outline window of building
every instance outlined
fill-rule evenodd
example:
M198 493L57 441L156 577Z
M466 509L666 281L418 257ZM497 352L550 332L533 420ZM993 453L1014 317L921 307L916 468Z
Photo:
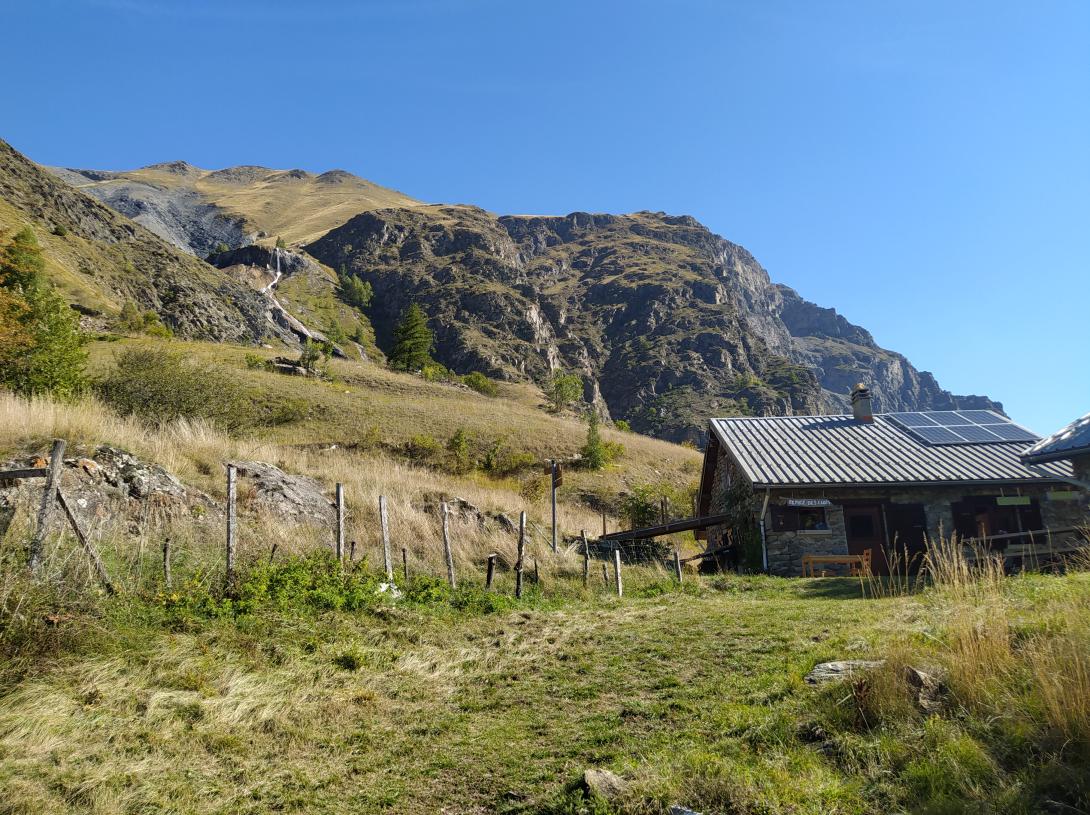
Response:
M775 505L771 507L772 529L777 532L819 532L828 531L829 527L825 507L812 508L808 507L800 508Z
M1015 533L1041 530L1043 525L1038 499L1026 499L1027 503L1014 505L999 505L999 496L971 496L954 503L951 507L956 531L960 538L982 538Z

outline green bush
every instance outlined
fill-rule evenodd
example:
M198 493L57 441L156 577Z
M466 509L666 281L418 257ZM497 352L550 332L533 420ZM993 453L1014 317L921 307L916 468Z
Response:
M255 370L259 370L266 367L266 360L258 354L248 353L245 356L245 362L248 369Z
M525 451L515 451L509 447L505 438L501 437L495 440L486 453L482 463L483 469L493 475L501 477L515 475L537 466L539 462L538 458L532 453Z
M448 441L446 447L451 459L450 466L451 471L455 473L464 473L473 468L474 463L471 458L469 436L463 428L458 428Z
M614 422L614 425L616 429L622 432L632 432L629 422L623 419L619 419Z
M462 377L462 382L473 390L486 396L493 397L498 396L498 387L496 383L485 375L476 371L468 374Z
M421 374L426 381L431 382L436 382L449 381L452 377L452 373L444 366L437 362L429 360L420 367Z
M549 477L539 473L528 475L520 479L518 493L525 500L532 503L536 502L542 499L549 488L550 482Z
M52 234L59 237L63 237L67 236L68 232L67 227L62 224L58 224L52 228Z
M404 446L405 454L414 462L425 464L433 464L439 457L442 449L440 443L432 436L425 434L420 434L412 437Z
M583 392L582 378L578 374L555 372L546 385L545 392L553 411L558 412L568 407L580 398Z
M127 348L116 357L112 368L94 387L104 402L123 415L133 415L151 424L159 425L181 418L207 420L227 429L236 429L253 421L253 405L234 372L216 365L199 362L160 348Z

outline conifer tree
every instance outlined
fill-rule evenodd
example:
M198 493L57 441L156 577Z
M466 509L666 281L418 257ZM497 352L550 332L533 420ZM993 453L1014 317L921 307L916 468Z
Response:
M588 469L599 470L603 468L608 461L608 452L601 438L599 428L599 418L596 410L591 409L588 419L588 427L586 441L581 451L582 457L582 465Z
M394 347L390 357L390 366L396 369L411 371L421 369L429 362L434 340L433 334L427 325L427 318L423 311L416 303L412 303L405 311L394 333Z
M61 397L71 397L83 388L83 366L86 358L76 313L55 293L43 274L45 263L35 235L29 228L23 228L0 252L0 349L4 364L0 368L0 384L22 395L49 393Z

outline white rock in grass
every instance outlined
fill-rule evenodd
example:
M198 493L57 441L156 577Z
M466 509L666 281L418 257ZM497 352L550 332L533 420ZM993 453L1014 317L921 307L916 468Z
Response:
M816 685L845 680L857 673L863 672L877 668L884 664L884 660L843 660L817 664L804 678L807 683Z

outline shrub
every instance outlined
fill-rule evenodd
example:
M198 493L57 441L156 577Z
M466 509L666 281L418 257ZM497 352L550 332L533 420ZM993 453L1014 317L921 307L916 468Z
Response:
M52 230L52 234L59 237L63 237L67 236L68 232L67 227L62 224L56 224Z
M382 442L382 437L380 429L377 425L370 425L363 434L360 440L360 445L366 449L373 450L379 448Z
M468 374L462 378L462 382L473 390L486 396L493 397L497 396L498 392L498 387L496 383L484 374L475 371Z
M420 371L425 381L432 382L450 381L452 375L448 368L437 362L430 360L423 364Z
M582 378L577 374L556 372L547 383L545 391L547 397L554 412L559 412L569 406L581 397L583 390Z
M470 457L469 436L463 428L458 428L447 442L446 448L451 457L451 471L457 473L463 473L473 468L473 463Z
M311 372L317 372L320 363L325 355L323 346L307 338L300 352L300 356L298 360L298 365Z
M439 442L432 436L425 434L420 434L412 437L405 445L405 453L413 461L419 463L433 463L439 456L441 449Z
M510 449L505 438L501 437L494 441L486 453L482 465L485 470L495 476L506 476L513 475L534 467L538 464L538 459L533 453L522 451L515 451Z
M543 498L549 486L549 478L540 474L531 474L520 479L518 492L521 497L528 502L537 502Z
M248 353L245 356L245 362L248 369L255 370L259 370L266 367L266 360L258 354Z
M623 419L614 421L614 425L616 429L622 432L632 432L629 422Z
M217 365L202 363L159 348L129 348L118 354L111 370L96 385L96 390L104 401L120 414L136 416L146 422L158 425L182 418L208 420L228 429L234 429L249 423L253 417L253 406L234 373Z

